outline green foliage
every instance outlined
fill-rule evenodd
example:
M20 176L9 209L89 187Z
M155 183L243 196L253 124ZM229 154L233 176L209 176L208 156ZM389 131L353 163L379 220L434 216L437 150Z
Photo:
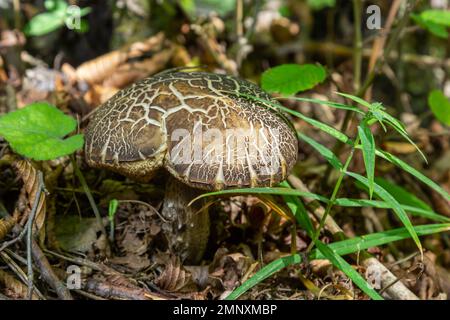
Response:
M179 3L180 7L185 11L187 15L193 19L199 16L203 16L207 15L212 12L216 12L220 16L224 16L233 12L236 6L236 0L180 0Z
M397 241L403 240L409 237L408 231L404 228L397 229L370 234L329 244L328 247L340 256L355 253L374 247ZM277 259L265 266L239 287L234 290L225 300L234 300L262 281L273 275L284 268L293 265L302 263L303 259L300 255L296 254ZM415 231L419 236L422 236L450 231L450 223L446 224L435 224L418 226L414 227ZM318 259L323 259L324 255L318 250L313 250L308 258L311 260Z
M433 9L431 10L427 10L422 12L421 15L422 19L436 24L448 27L450 27L450 11L448 10L439 10Z
M68 155L83 147L84 140L83 135L79 134L64 139L65 136L75 130L77 125L76 120L71 117L66 115L57 108L46 103L34 103L23 108L0 117L0 135L4 137L15 151L23 156L38 160L49 160Z
M358 108L350 105L314 99L293 97L289 99L326 105L330 107L354 112L360 116L360 122L357 135L353 140L335 128L271 101L240 93L240 95L260 102L269 108L276 108L301 119L316 128L328 134L349 146L353 149L344 166L332 151L312 138L298 132L298 137L310 145L318 152L341 174L336 185L340 185L344 176L352 177L358 184L362 185L381 200L337 198L334 192L330 199L314 193L294 190L285 182L281 183L282 188L254 188L226 190L204 194L194 200L210 196L216 196L236 194L271 194L283 196L285 202L294 215L299 225L304 229L314 242L317 249L311 252L311 257L325 257L346 274L353 282L373 299L380 299L379 295L368 285L366 281L343 260L339 255L366 249L372 246L379 245L406 238L411 237L422 253L422 248L419 238L422 234L418 230L432 233L443 231L429 226L422 226L426 229L417 229L412 224L407 213L440 222L450 223L449 218L434 212L425 204L402 188L389 183L382 179L374 177L376 156L390 162L409 173L425 184L439 193L446 199L450 201L450 195L442 188L419 171L388 152L377 149L374 137L370 129L374 124L379 123L384 130L393 129L413 145L416 145L409 137L404 125L400 121L388 114L381 103L370 103L358 97L349 94L337 93L358 104ZM371 235L348 240L346 249L341 252L333 249L336 243L327 245L320 242L315 236L317 232L314 228L309 216L299 197L304 197L326 203L328 213L332 206L353 207L370 207L391 209L403 224L405 228L392 231L393 237L387 237L386 233L374 234L373 242L366 241ZM262 269L254 276L231 294L227 299L234 299L253 286L286 266L301 262L301 258L295 255L277 260ZM361 150L363 154L367 177L346 170L355 150ZM293 86L287 82L287 87Z
M450 11L446 10L441 10L433 9L431 10L426 10L422 12L418 15L416 14L411 15L412 19L420 26L425 29L426 29L434 35L443 39L447 39L449 35L447 28L450 27Z
M443 25L437 24L431 21L424 20L421 15L413 14L412 13L411 17L417 25L427 30L434 35L438 37L443 39L447 39L449 35L448 30L447 32L447 27Z
M369 127L364 121L358 126L358 132L359 138L361 142L363 157L365 165L368 181L369 193L371 199L373 194L374 189L375 167L375 150L376 150L374 137Z
M285 64L269 69L262 74L261 84L263 89L272 93L279 93L283 95L293 95L298 92L307 90L312 88L325 80L327 74L325 68L320 65L306 64L302 65L294 64Z
M23 30L26 36L41 36L54 31L64 26L67 20L73 18L75 13L71 11L71 8L65 0L46 0L44 4L47 10L46 12L35 15L25 26ZM75 31L81 32L85 32L89 29L86 20L80 20L80 29ZM80 18L88 14L92 10L89 8L83 8L78 12L80 13L79 18Z
M405 189L385 179L381 178L375 178L375 182L390 193L400 204L407 205L414 207L421 208L425 210L432 211L432 209L426 203L419 199L414 195L409 192Z
M434 90L429 94L428 99L428 103L430 108L437 119L444 124L450 126L450 102L441 90Z
M334 7L336 4L336 0L307 0L308 5L314 10L319 10L323 9L327 7Z

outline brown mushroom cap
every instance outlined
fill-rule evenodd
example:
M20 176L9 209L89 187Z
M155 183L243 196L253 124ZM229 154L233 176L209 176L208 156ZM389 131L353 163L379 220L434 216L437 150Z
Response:
M230 76L201 72L173 72L158 75L142 80L119 92L96 110L86 130L86 141L85 154L88 164L94 167L107 168L138 180L149 180L158 169L165 168L175 177L190 186L202 189L213 190L236 187L257 186L272 186L285 179L297 160L298 144L296 133L289 122L279 111L261 102L238 95L241 93L258 97L265 100L271 100L270 96L255 85L247 81Z

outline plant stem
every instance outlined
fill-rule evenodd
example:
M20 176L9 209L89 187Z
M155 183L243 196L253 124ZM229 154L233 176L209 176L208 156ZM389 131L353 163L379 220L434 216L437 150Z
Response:
M306 252L309 252L313 248L315 243L318 239L321 230L323 229L326 219L330 212L337 198L343 179L353 157L357 145L360 143L360 139L358 135L355 140L354 144L346 161L343 168L340 170L340 174L338 179L334 187L332 194L325 210L325 212L321 219L320 218L319 227L315 231L313 238Z
M74 157L75 156L71 156L71 159L74 171L88 199L95 216L97 221L98 227L99 227L101 232L105 238L109 246L108 238L109 239L100 214L97 206L84 177L78 166Z

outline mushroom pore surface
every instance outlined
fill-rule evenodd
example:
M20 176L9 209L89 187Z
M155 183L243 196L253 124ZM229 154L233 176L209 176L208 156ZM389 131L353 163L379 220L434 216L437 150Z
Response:
M288 120L277 110L268 104L246 97L250 95L261 99L273 101L269 95L250 82L230 76L203 72L168 72L144 79L119 92L96 110L87 128L85 153L88 164L94 167L106 168L141 181L149 180L157 170L164 168L179 180L192 187L207 190L215 190L237 187L273 186L284 179L297 160L298 146L296 134Z

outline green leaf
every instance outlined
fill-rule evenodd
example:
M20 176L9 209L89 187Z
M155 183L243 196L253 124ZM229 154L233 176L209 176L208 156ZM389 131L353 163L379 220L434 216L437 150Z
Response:
M365 165L368 182L369 192L370 199L372 197L374 189L374 183L375 161L375 143L373 135L370 129L364 121L358 127L358 134L361 141L363 157Z
M23 108L0 117L0 135L4 137L15 151L24 156L37 160L46 160L55 159L62 156L70 154L83 147L84 140L83 135L79 134L65 139L62 138L76 129L77 123L75 119L66 115L57 108L46 103L34 103Z
M352 111L360 114L365 115L365 112L364 112L359 109L352 106L347 105L339 103L323 100L310 98L294 97L280 97L277 99L287 99L291 100L309 102L328 106L333 108Z
M437 119L444 124L450 126L450 102L441 90L435 90L429 93L428 100L428 104L436 118Z
M420 15L423 20L429 22L430 22L448 27L450 27L450 11L448 10L439 10L434 9L430 10L427 10L423 11Z
M269 69L262 74L261 84L263 89L271 93L279 93L283 95L293 95L300 91L304 91L312 88L326 79L326 69L320 65L306 64L302 65L294 64L285 64Z
M315 10L319 10L323 9L327 7L334 7L336 4L336 0L308 0L307 2L311 9Z
M401 240L406 239L410 237L408 230L404 228L397 229L370 234L329 244L328 247L339 255L345 255L354 253L374 247ZM234 300L238 298L247 291L259 283L282 269L291 265L298 264L302 262L301 256L296 254L277 259L261 269L253 276L232 292L226 299L229 300ZM450 223L445 224L438 224L417 226L413 228L419 236L423 236L433 234L450 231ZM310 260L319 259L323 259L325 255L320 251L314 248L309 257Z
M345 97L356 102L361 105L367 107L369 110L371 107L371 103L368 102L356 96L348 94L337 92L335 93L341 96Z
M296 219L299 225L305 229L308 235L312 238L315 232L312 222L308 213L301 200L296 196L292 196L284 195L283 198ZM288 188L294 191L300 191L298 190L293 190L291 186L285 181L280 184L283 187ZM323 198L327 200L329 199Z
M300 255L291 255L276 260L272 262L265 266L249 279L227 296L225 300L235 300L247 291L259 283L263 281L285 267L295 264L298 264L302 262L302 259Z
M416 149L425 161L427 164L428 162L426 157L424 154L416 144L412 141L407 132L403 124L398 120L387 113L388 112L381 111L386 122L392 126L400 135L416 148Z
M331 248L320 241L316 241L315 243L318 249L323 256L327 259L337 268L346 274L353 282L357 286L370 297L375 300L384 300L367 282L359 273L355 270L336 252Z
M434 211L427 204L403 188L382 178L375 178L375 182L382 187L392 195L400 204L407 205L414 207L421 208L428 211Z
M385 151L376 150L376 155L383 158L399 167L405 171L409 173L428 186L440 194L448 201L450 201L450 195L441 187L433 181L427 177L419 171L405 162L393 155Z
M328 247L340 255L345 255L350 254L371 248L398 241L410 238L409 232L405 227L396 229L369 234L329 244ZM445 224L435 224L416 226L414 228L415 232L420 236L422 236L450 231L450 223ZM317 250L313 250L310 255L310 259L323 259L324 257L322 253Z
M358 199L339 198L335 200L335 205L345 207L372 207L377 208L392 209L392 206L387 203L383 201L376 200ZM404 210L412 214L412 215L419 216L439 222L443 222L446 223L450 222L450 218L440 214L436 213L431 210L428 210L412 206L406 205L400 205ZM359 182L357 182L357 186L359 187ZM368 190L365 187L364 190Z
M411 17L418 25L427 30L434 35L440 38L447 39L449 35L446 26L438 24L435 23L431 21L425 20L419 15L415 14L412 14Z
M114 220L115 214L116 214L119 203L120 202L116 199L112 199L111 201L110 199L108 210L108 218L112 223Z
M300 132L296 132L299 138L307 143L311 146L323 156L335 169L339 170L343 168L343 166L339 159L337 157L331 150L326 147Z
M328 199L322 196L313 193L296 190L289 188L273 188L265 187L263 188L251 188L231 189L212 192L202 194L191 201L189 204L190 205L196 201L203 198L213 196L217 196L241 194L270 194L274 195L295 196L301 196L309 198L316 200L324 201L328 201Z
M409 232L413 240L419 249L422 254L423 250L419 239L407 214L403 208L393 196L382 187L375 183L374 186L374 193L378 196L383 200L392 206L392 209L403 224ZM347 174L368 187L369 183L366 178L356 173L351 172L347 172Z
M58 14L58 12L52 11L36 14L25 26L23 30L26 36L41 36L47 34L56 30L63 26L65 21L65 17Z

